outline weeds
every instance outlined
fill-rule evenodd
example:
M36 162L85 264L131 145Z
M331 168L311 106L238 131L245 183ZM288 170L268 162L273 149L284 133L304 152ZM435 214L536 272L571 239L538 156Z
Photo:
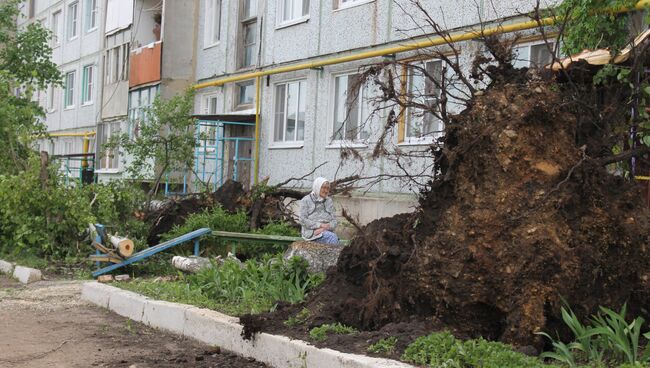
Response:
M247 313L259 313L274 310L276 302L283 301L294 303L302 301L307 293L322 282L323 276L319 274L307 274L305 260L295 257L285 262L279 254L274 257L267 257L262 261L249 260L242 264L234 260L226 260L222 265L207 269L193 275L185 275L179 274L179 281L159 283L149 281L120 284L118 286L158 299L194 305L209 308L233 315L239 315Z
M645 321L642 317L638 317L630 322L626 322L627 305L624 305L619 313L601 306L599 313L591 317L591 326L582 325L577 317L569 307L562 307L562 317L564 322L571 330L576 340L568 344L561 341L555 341L549 334L542 332L538 333L550 339L555 351L542 353L541 357L556 360L572 367L577 367L578 362L585 362L596 365L607 363L635 365L635 364L647 366L650 361L650 348L641 355L640 346L641 327ZM644 333L643 338L650 339L650 333Z
M318 327L311 329L309 334L312 339L316 341L325 341L329 334L354 334L358 332L355 328L341 324L340 322L335 324L324 324Z
M392 354L395 350L395 346L397 342L397 337L387 337L389 338L382 339L368 347L368 352L378 354L384 354L388 355Z
M311 315L311 311L306 308L304 308L294 316L284 321L284 325L289 327L293 327L299 325L304 324Z
M436 332L429 335L420 337L408 346L401 357L402 360L424 366L435 367L463 368L468 367L495 368L518 368L522 367L533 368L549 367L539 360L513 351L510 346L497 342L488 341L481 338L475 340L459 341L450 332Z

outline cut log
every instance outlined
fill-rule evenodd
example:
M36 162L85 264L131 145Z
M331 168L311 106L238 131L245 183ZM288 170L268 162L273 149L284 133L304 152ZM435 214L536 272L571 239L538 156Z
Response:
M119 237L110 235L109 238L110 243L115 247L120 255L124 257L128 257L132 255L134 250L134 245L133 241L127 238Z

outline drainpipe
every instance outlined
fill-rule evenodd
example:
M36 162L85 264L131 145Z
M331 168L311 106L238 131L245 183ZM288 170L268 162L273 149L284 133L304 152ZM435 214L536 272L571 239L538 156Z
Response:
M254 185L258 185L259 176L260 138L260 112L261 102L260 98L261 94L261 83L262 79L258 76L255 83L256 87L256 91L255 106L256 104L255 113L255 146L254 169Z

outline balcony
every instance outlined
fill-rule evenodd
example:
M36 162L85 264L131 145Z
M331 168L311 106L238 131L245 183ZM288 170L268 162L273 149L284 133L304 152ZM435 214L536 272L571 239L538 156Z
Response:
M162 41L157 41L131 51L130 56L129 89L131 88L155 82L160 81L161 77L161 61Z

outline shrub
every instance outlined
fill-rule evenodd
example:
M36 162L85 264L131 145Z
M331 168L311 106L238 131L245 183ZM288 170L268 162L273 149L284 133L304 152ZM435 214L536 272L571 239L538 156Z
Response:
M548 367L539 360L513 351L510 346L497 342L488 341L481 338L474 340L460 341L448 332L437 332L418 338L406 348L401 358L402 360L429 367L472 367L491 368Z
M59 182L53 168L49 170L46 185L42 183L40 177L40 160L36 157L31 157L26 170L15 175L0 175L0 245L0 253L29 255L62 259L68 256L74 256L80 253L87 253L87 245L81 243L85 230L90 222L94 222L94 217L91 213L88 199L79 188L66 187Z
M323 341L327 339L327 334L354 334L358 332L355 328L341 324L342 323L336 323L334 324L324 324L318 327L311 329L309 334L312 339L316 341Z

